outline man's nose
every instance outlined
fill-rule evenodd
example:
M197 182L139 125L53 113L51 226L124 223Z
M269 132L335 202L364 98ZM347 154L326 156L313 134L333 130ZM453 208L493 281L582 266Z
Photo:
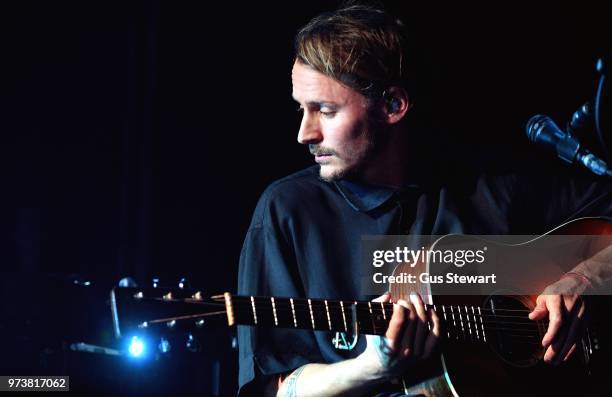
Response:
M299 143L304 144L312 144L321 142L323 138L318 120L314 117L310 116L305 112L302 119L297 139Z

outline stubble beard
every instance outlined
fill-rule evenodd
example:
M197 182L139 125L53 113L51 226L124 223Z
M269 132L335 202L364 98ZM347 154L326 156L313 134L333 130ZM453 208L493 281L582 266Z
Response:
M363 173L371 159L373 158L376 151L378 139L375 130L374 125L368 125L362 134L366 142L365 148L362 150L350 150L344 153L344 156L349 159L356 159L351 165L343 165L337 166L333 169L329 170L325 170L326 165L320 165L319 175L321 179L327 182L331 182L347 178L353 178L358 179Z

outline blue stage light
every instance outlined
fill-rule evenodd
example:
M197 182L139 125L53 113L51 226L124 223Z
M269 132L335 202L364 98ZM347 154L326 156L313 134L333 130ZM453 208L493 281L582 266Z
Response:
M158 344L158 348L161 353L165 354L171 351L171 346L168 340L162 337L160 340L160 343Z
M131 339L128 349L130 356L137 358L142 356L145 350L145 345L143 341L139 337L135 336L134 335Z

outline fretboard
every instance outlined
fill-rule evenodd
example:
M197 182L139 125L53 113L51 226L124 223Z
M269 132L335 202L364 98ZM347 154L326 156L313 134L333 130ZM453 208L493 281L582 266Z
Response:
M393 304L380 302L290 298L243 296L237 296L225 294L229 326L237 324L255 326L303 329L337 332L353 333L356 327L359 334L383 335L386 331L393 312ZM486 342L487 328L486 316L479 307L443 305L426 305L436 312L443 323L444 334L449 340L480 341Z

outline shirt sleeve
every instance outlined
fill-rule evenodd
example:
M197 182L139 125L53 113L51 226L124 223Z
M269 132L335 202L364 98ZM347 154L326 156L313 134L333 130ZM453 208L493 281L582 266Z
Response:
M287 226L283 229L283 213L265 192L255 211L251 225L245 239L240 258L238 282L238 295L290 297L303 296L303 291L294 250L288 242L293 240L287 234L291 232ZM271 376L291 371L296 368L311 362L321 362L322 358L312 331L244 326L238 326L237 332L239 351L239 396L263 396L262 389Z

